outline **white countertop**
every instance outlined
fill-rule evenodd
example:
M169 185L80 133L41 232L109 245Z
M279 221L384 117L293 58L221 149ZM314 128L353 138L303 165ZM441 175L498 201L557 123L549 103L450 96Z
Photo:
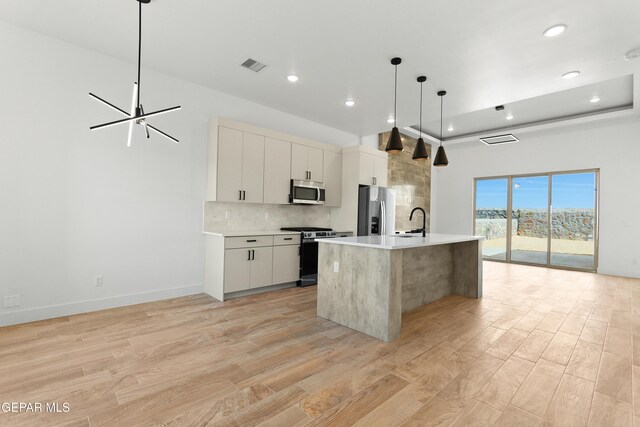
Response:
M255 236L281 235L299 235L300 232L291 231L271 230L251 230L247 231L203 231L204 235L205 234L223 237L232 237Z
M418 234L406 234L402 235L372 236L364 236L324 239L316 239L319 243L346 245L390 250L422 247L464 242L478 240L483 240L482 236L461 235L447 234L427 234L425 238ZM399 237L401 236L412 236L410 237Z

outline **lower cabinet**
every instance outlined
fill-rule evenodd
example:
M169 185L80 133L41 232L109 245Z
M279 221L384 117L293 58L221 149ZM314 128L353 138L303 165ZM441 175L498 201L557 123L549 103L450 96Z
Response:
M204 278L204 291L220 301L224 301L226 295L242 292L242 295L258 292L275 285L293 285L299 280L300 257L299 253L300 237L299 233L272 235L240 235L226 237L222 235L207 235L205 242L206 252Z
M273 251L273 284L278 284L292 282L299 280L300 272L300 260L299 245L290 245L286 246L274 246Z
M225 250L224 259L224 292L228 293L272 285L273 250L272 247L229 249Z

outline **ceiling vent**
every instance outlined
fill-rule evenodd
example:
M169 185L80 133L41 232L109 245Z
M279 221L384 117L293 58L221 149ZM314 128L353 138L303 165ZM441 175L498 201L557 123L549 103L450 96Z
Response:
M505 144L517 142L520 140L512 134L506 134L502 135L499 135L487 137L480 138L480 141L489 146Z
M259 72L266 67L266 65L259 62L250 58L249 58L241 64L241 66L255 72Z

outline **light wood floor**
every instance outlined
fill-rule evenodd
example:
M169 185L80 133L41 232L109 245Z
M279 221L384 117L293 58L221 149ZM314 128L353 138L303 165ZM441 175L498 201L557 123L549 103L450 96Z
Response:
M0 329L0 402L70 402L68 414L0 414L1 425L135 426L144 425L296 426L494 425L519 426L549 424L561 426L592 425L640 425L640 280L485 262L485 299L475 300L451 296L404 316L402 337L391 345L315 317L316 287L287 290L220 303L204 295L147 304Z

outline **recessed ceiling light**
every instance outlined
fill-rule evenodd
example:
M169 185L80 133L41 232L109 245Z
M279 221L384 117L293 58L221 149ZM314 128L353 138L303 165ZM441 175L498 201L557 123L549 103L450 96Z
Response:
M580 71L569 71L571 72L564 73L561 77L564 79L571 79L576 77L580 75Z
M449 126L448 129L449 132L453 132L454 131L454 127L453 126Z
M506 117L506 120L511 120L515 117L511 114L508 114Z
M345 105L349 107L353 107L355 105L355 101L350 99L344 102Z
M600 97L596 96L593 96L590 100L591 103L596 103L600 102Z
M287 76L287 80L290 82L297 82L299 79L299 77L295 75L292 74Z
M543 36L548 38L555 37L563 33L567 28L568 27L564 24L558 24L549 28L543 32Z
M387 123L394 123L394 118L392 117L390 117L387 119Z

